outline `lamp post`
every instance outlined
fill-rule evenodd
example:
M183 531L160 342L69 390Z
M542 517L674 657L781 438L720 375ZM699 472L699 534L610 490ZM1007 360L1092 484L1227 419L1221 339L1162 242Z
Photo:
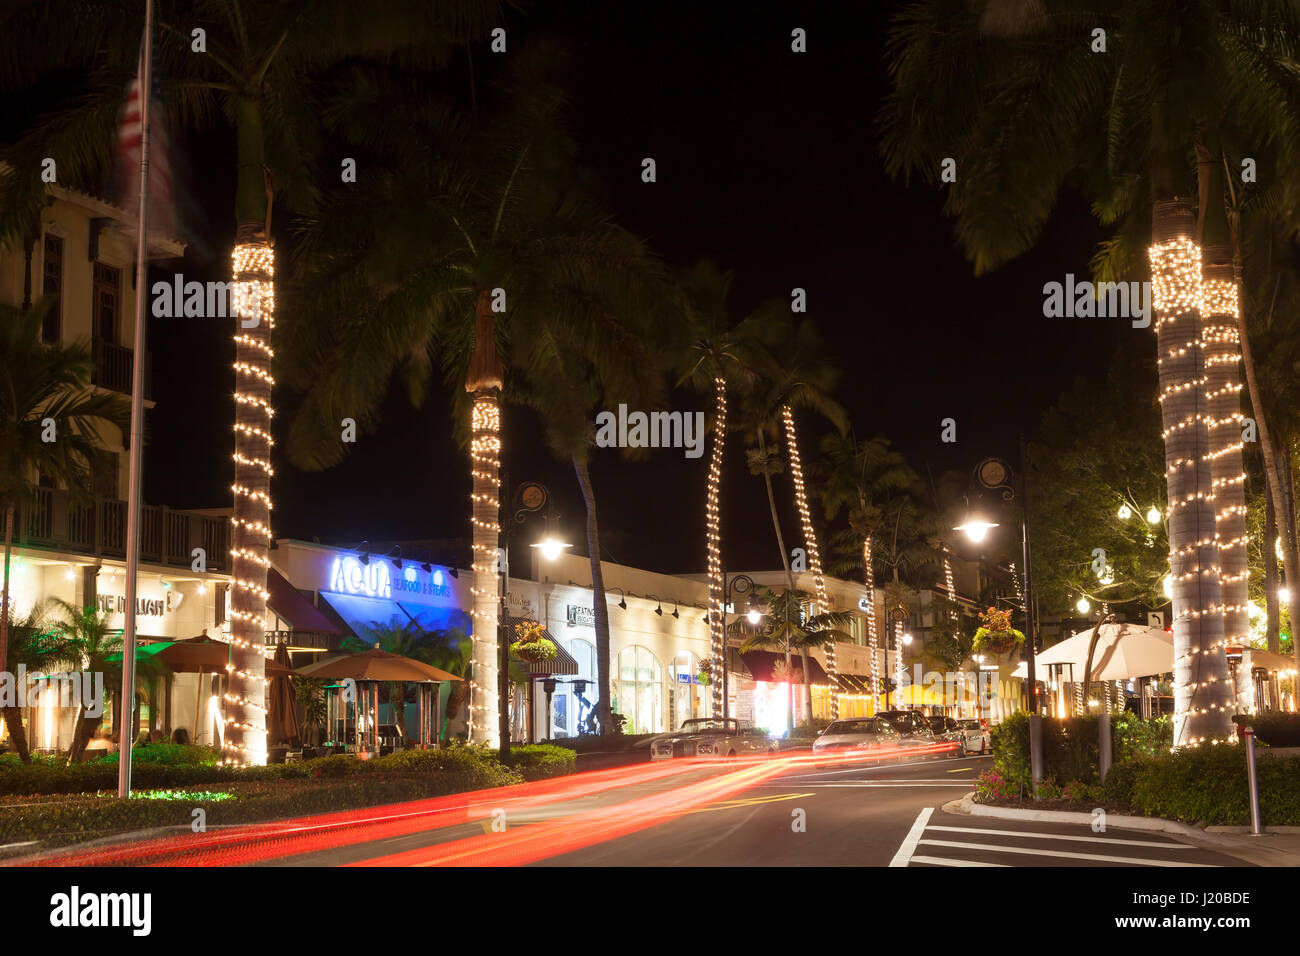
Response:
M750 576L742 574L729 577L723 570L723 598L721 610L722 620L723 648L721 666L723 713L724 720L729 718L728 677L727 657L729 642L727 635L727 608L730 604L733 591L739 594L750 593L750 599L746 617L752 625L756 625L761 621L762 613L758 606L753 591L756 584Z
M498 675L500 756L508 756L510 751L510 722L509 709L510 685L508 669L509 661L508 592L509 586L509 545L511 536L527 519L530 514L542 513L547 522L548 532L544 540L533 545L545 560L557 559L569 545L552 538L549 532L549 510L550 496L547 488L536 482L526 482L519 487L512 498L518 505L510 520L503 528L504 545L501 550L501 568L500 609L498 625ZM508 486L508 476L503 475L503 485Z
M1014 485L1010 465L998 458L989 458L982 461L974 468L974 478L984 489L1001 492L1002 499L1007 503L1019 498L1021 525L1023 575L1022 609L1025 617L1025 644L1024 655L1028 688L1028 704L1030 719L1031 774L1034 785L1041 781L1043 759L1041 717L1039 713L1035 661L1035 643L1029 538L1028 533L1028 506L1026 490L1027 454L1026 445L1023 434L1020 439L1020 473ZM999 525L981 516L968 514L963 524L953 529L965 532L972 542L981 542L989 530Z

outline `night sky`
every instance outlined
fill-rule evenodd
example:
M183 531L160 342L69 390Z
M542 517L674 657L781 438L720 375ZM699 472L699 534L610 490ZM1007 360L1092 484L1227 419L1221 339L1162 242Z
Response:
M1100 233L1081 202L1064 201L1036 252L978 281L955 245L938 187L904 188L884 176L875 134L876 115L886 87L881 47L892 4L731 4L660 2L653 4L543 3L506 21L512 46L544 30L570 38L575 46L573 127L586 162L604 175L618 218L676 267L708 256L735 273L733 316L799 286L807 290L810 313L845 375L837 396L848 409L859 439L883 433L921 470L967 469L987 454L1013 455L1019 430L1030 430L1076 375L1101 376L1117 348L1154 348L1150 333L1114 319L1047 319L1042 316L1042 283L1084 273ZM435 393L418 412L401 395L390 394L381 432L361 438L343 465L322 473L304 473L280 458L273 490L275 535L342 544L467 536L467 458L453 443L446 396ZM180 508L229 505L233 351L226 323L151 319L155 409L146 457L148 499ZM623 463L613 451L596 451L592 466L606 559L664 571L703 571L703 506L708 457L686 461L679 450L662 450L645 463ZM177 267L189 278L223 278L233 231L233 144L227 135L187 136L197 234L208 233ZM723 538L729 568L774 567L778 559L761 480L748 474L739 435L728 446ZM504 465L513 481L540 480L550 486L560 514L557 530L584 550L583 507L571 469L550 459L527 412L506 409ZM797 537L789 479L777 479L787 537ZM805 467L816 455L815 434L825 427L806 414L802 417ZM940 421L949 416L958 422L958 443L940 443ZM648 155L657 161L658 183L642 184L639 163ZM808 30L808 53L790 52L790 30ZM293 397L277 394L281 430L287 424ZM698 397L679 395L675 407L705 409ZM277 208L277 234L288 215Z

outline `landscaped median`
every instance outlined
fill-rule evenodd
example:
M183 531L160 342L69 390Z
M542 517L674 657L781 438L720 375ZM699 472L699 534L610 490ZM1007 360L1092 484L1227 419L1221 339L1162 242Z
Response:
M1167 718L1145 721L1125 713L1112 718L1112 750L1116 760L1102 783L1098 775L1097 717L1043 721L1044 751L1044 780L1038 785L1036 800L1029 784L1028 719L1019 713L993 731L994 768L979 775L974 800L979 804L1047 811L1092 812L1099 808L1111 814L1165 819L1196 826L1239 826L1251 823L1245 747L1234 744L1207 746L1172 752L1166 738ZM1300 826L1300 756L1271 754L1267 746L1257 746L1257 768L1261 819L1264 826Z
M514 747L505 763L486 747L453 747L443 750L407 751L368 760L342 755L297 763L245 768L215 766L215 754L202 748L138 747L133 758L133 797L126 801L116 798L117 760L113 757L71 766L38 756L30 766L0 756L0 845L37 841L50 848L128 832L170 827L191 827L198 818L208 827L261 822L313 813L359 808L511 785L573 773L575 762L573 751L547 745Z

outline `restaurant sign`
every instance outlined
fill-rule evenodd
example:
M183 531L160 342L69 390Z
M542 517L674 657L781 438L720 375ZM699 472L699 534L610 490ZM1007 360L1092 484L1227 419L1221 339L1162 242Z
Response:
M593 608L577 605L566 605L568 627L579 626L594 627L594 612Z

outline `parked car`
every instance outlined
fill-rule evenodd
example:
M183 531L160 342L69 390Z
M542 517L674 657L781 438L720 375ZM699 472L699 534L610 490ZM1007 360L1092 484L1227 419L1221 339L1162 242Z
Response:
M973 753L987 754L991 752L991 737L986 721L978 719L962 719L957 721L959 731L962 735L965 745L962 751L963 755Z
M903 748L929 747L933 749L935 756L946 756L956 749L955 742L942 740L936 737L928 718L919 712L894 710L881 712L878 717L888 722L901 735ZM939 746L945 743L949 746Z
M731 718L695 718L686 720L678 731L657 738L651 748L651 760L657 760L678 757L731 757L775 752L777 745L776 740L750 722Z
M877 751L898 748L901 744L901 736L889 722L872 717L860 718L846 718L835 720L822 730L813 743L813 754L818 754L836 751Z

